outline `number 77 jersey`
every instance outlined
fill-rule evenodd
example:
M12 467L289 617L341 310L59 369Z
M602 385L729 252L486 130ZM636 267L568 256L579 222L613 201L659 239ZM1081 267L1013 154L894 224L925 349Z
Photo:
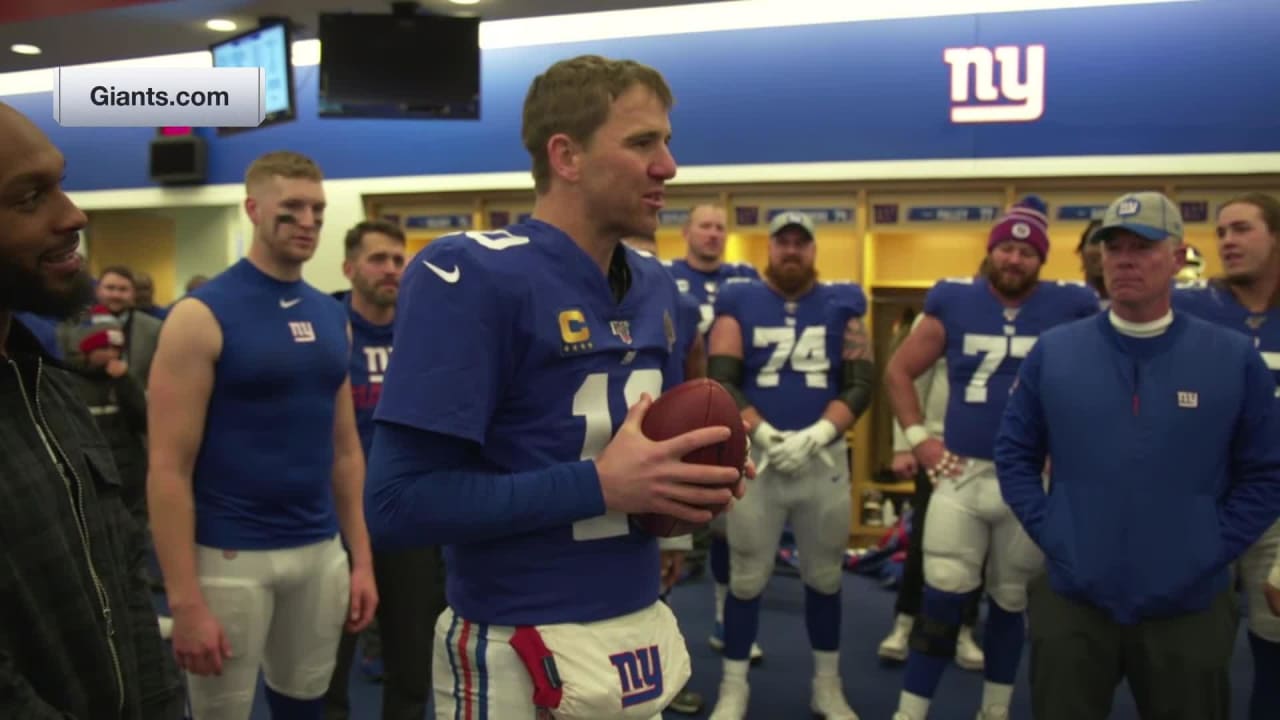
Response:
M1099 309L1099 299L1094 291L1079 283L1042 281L1018 307L1006 307L1000 301L986 279L964 278L938 281L925 298L924 312L940 321L946 333L946 358L950 391L945 421L945 444L951 452L967 457L991 460L996 432L1021 364L1041 334L1052 327L1096 314Z
M771 424L779 430L799 430L821 418L828 403L840 394L842 350L844 331L849 320L866 314L866 300L862 289L854 283L818 283L806 295L788 301L760 280L732 279L721 288L715 307L716 316L729 315L736 319L741 329L743 353L743 392L750 403Z

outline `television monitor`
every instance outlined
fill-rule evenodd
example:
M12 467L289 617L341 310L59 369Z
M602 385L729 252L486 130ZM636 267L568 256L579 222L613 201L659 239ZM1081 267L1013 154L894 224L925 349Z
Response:
M318 32L321 48L318 113L323 117L348 117L470 119L479 118L480 78L479 18L421 14L328 13L319 15Z
M210 46L214 67L263 67L264 107L264 119L260 127L296 119L296 110L291 51L291 37L288 27L282 23L265 25ZM219 128L220 135L253 128Z

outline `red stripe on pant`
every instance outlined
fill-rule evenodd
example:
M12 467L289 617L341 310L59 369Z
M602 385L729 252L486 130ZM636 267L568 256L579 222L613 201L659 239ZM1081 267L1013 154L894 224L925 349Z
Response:
M462 631L459 635L457 646L460 666L463 673L463 692L464 714L465 720L473 720L473 701L472 686L473 680L470 659L467 654L467 645L471 630L471 623L464 619Z

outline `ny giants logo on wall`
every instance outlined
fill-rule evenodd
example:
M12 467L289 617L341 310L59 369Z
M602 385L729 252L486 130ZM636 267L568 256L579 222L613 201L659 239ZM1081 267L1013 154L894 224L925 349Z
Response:
M1003 123L1036 121L1043 115L1045 100L1045 45L1029 45L1023 48L1017 46L946 48L943 54L944 61L950 68L951 123Z

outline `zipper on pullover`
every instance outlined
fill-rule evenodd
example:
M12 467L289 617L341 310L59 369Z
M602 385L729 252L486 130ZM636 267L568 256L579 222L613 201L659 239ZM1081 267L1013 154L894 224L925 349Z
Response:
M43 360L37 360L36 381L33 408L32 397L28 392L20 369L11 358L9 362L18 380L18 385L31 421L41 439L43 445L61 478L69 499L89 572L100 606L106 629L106 638L112 661L117 688L117 713L123 713L125 694L122 671L115 639L115 630L110 599L93 563L88 523L83 500L84 486L68 457L59 445L44 416L40 401L39 386L43 370Z

